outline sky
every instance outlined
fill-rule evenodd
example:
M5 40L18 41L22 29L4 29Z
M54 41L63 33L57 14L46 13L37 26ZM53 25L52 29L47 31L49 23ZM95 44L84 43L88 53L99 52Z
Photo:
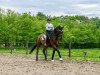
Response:
M6 9L10 9L16 12L22 13L27 12L32 12L30 13L36 15L38 11L39 12L42 12L47 15L55 16L68 15L81 15L91 17L100 17L100 0L0 0L0 8L6 10Z

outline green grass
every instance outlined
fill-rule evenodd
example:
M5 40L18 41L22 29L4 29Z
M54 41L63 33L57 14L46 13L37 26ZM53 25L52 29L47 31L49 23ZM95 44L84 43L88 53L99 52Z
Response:
M70 59L73 60L81 60L94 61L100 61L100 49L72 49L71 52L71 58ZM36 52L36 48L34 51L30 56L30 54L26 55L26 49L24 48L17 48L12 51L13 53L12 54L19 56L23 56L34 57L35 59ZM68 58L69 52L67 49L60 49L60 50L62 57L64 60L69 59L69 56ZM3 53L5 53L5 55L10 54L11 50L10 48L0 48L0 54ZM42 50L44 49L42 48L40 49L39 50L39 59L44 59L44 56ZM49 60L50 59L51 59L52 54L52 50L50 47L48 50L48 56L47 54ZM57 52L55 54L55 59L59 59ZM85 58L83 52L87 52L87 56L86 54ZM30 51L29 49L28 51Z

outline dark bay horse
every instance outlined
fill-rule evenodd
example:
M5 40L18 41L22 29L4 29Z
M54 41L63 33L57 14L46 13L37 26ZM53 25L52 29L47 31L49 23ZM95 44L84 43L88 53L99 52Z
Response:
M43 53L46 61L47 59L47 49L49 45L53 48L52 59L53 60L54 59L55 51L57 51L59 56L60 60L62 60L60 52L57 46L60 38L62 37L63 31L63 27L61 26L57 26L53 31L51 36L50 39L47 38L45 34L43 34L39 35L36 42L33 46L32 49L31 49L29 54L31 54L37 46L36 57L36 61L38 61L38 54L40 46L41 45L43 45L44 46Z

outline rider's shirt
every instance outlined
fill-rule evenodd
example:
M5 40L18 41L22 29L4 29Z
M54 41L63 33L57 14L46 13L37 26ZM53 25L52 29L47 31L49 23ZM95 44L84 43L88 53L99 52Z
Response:
M54 30L54 28L52 24L51 23L47 23L46 26L46 30Z

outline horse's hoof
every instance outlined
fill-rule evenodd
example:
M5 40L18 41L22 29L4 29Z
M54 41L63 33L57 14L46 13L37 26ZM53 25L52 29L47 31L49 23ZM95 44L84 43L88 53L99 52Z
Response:
M63 61L63 59L61 58L58 60Z
M54 60L50 60L53 62L54 62Z
M47 61L47 59L44 60Z

